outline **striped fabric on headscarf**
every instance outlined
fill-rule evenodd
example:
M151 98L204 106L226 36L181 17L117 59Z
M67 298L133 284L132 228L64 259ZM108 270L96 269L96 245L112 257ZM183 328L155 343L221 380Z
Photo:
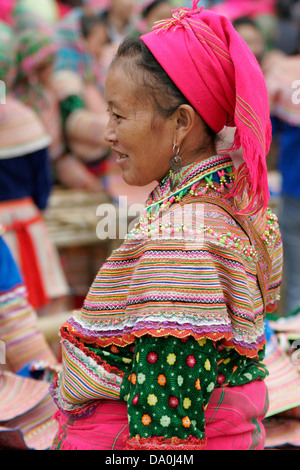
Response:
M231 151L242 147L245 163L239 168L235 185L231 195L243 194L245 183L249 184L250 196L247 206L240 212L255 212L262 207L267 208L269 196L267 176L266 156L269 150L271 139L271 126L269 114L268 95L263 75L259 65L253 54L227 18L209 11L197 8L198 0L193 0L193 9L181 8L173 11L173 17L157 23L151 32L141 38L166 72L208 125L218 134L225 126L236 127L235 138Z

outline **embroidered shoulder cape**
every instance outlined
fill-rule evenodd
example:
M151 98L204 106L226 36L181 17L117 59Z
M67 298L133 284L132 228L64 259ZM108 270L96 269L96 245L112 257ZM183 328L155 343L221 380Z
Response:
M235 349L242 355L255 358L265 343L264 318L266 309L271 310L276 303L280 283L282 247L276 218L269 213L251 217L250 225L262 243L255 244L235 219L220 206L220 201L225 201L229 209L235 210L232 201L224 197L234 167L229 155L223 155L210 158L187 167L175 196L170 196L170 184L169 177L160 183L150 196L146 205L154 210L147 214L119 248L114 251L98 272L81 310L76 312L63 328L84 343L103 347L111 345L124 346L134 343L136 338L146 335L161 337L170 335L179 338L192 336L197 340L205 337ZM200 183L195 193L195 179ZM153 216L157 208L161 217ZM260 277L257 269L261 263ZM201 203L204 196L207 203ZM262 263L261 246L264 258Z

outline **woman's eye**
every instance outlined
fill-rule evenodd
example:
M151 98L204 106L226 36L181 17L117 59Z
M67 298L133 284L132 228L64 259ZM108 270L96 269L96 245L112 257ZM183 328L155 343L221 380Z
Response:
M119 115L115 113L112 113L112 116L117 120L121 119L122 117Z
M116 120L118 120L122 119L122 116L118 115L118 114L113 112L108 109L107 110L107 111L112 118Z

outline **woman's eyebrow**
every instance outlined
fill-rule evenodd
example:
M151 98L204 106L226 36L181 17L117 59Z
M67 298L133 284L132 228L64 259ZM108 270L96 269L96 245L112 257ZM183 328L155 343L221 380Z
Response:
M118 108L118 109L122 107L123 106L119 106L121 105L117 103L119 102L112 100L108 100L107 103L109 107L113 107Z

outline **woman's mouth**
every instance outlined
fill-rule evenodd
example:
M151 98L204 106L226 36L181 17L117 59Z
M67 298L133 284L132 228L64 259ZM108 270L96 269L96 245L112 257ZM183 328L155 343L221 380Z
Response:
M121 153L117 153L117 161L122 161L128 158L128 155Z

